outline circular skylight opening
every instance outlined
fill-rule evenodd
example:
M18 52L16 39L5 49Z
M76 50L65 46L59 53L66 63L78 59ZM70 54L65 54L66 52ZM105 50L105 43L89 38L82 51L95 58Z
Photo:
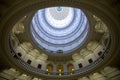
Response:
M72 22L74 15L74 13L73 8L63 7L55 7L51 8L47 8L45 11L45 17L47 21L52 27L57 28L64 28L68 26L66 25L68 25Z
M31 30L32 36L34 40L38 45L41 49L43 49L48 52L51 53L62 53L64 54L69 53L77 49L82 46L82 45L85 41L87 37L87 35L89 31L89 26L88 21L85 15L82 10L76 8L68 7L64 7L58 6L60 7L52 7L38 10L35 14L32 20L31 25Z

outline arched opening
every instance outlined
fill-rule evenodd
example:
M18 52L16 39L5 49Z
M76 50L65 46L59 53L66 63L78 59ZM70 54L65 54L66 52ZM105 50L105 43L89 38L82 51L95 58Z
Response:
M41 69L42 65L40 64L38 64L37 68L38 66L38 69Z
M20 57L23 55L19 52L18 55Z
M30 64L31 64L32 61L31 60L27 60L27 63Z
M62 72L63 74L64 70L63 65L59 64L58 66L57 64L57 73L61 74Z
M82 63L80 63L78 64L79 68L82 68L83 67Z
M53 71L53 65L52 64L48 64L46 67L46 71L49 73Z
M91 63L94 61L91 59L89 59L88 62Z
M74 70L74 65L70 63L70 64L67 65L68 72L72 73Z
M101 56L102 52L101 50L99 53L98 51L98 55Z

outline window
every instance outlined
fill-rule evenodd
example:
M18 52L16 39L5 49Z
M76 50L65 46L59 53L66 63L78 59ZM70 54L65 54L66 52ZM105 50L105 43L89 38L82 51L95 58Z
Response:
M40 65L42 64L38 64L38 67L40 70L42 66Z
M69 72L73 72L74 70L74 65L70 63L70 64L67 65L67 68Z
M91 63L94 61L91 59L89 59L88 62Z
M46 67L46 71L48 72L52 72L53 70L53 65L52 64L48 64Z
M64 66L62 64L58 64L57 67L57 73L61 73L64 72Z
M80 67L78 68L82 68L83 67L81 63L77 65Z
M18 53L18 56L21 57L23 55L20 53Z
M13 57L17 59L18 59L18 56L15 54Z
M98 54L100 56L102 54L101 50Z
M31 64L32 61L31 60L27 60L27 63L30 64Z
M58 50L57 53L63 53L63 50Z

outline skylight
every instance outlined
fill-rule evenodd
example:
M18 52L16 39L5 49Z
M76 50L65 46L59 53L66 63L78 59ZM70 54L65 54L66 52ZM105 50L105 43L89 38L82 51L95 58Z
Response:
M45 50L46 51L50 53L59 53L59 52L64 54L69 53L79 48L85 41L87 37L87 35L89 31L89 26L88 21L85 15L82 10L76 8L59 6L60 7L52 7L38 10L35 14L32 20L31 29L32 36L34 40L34 42L36 42L40 48Z

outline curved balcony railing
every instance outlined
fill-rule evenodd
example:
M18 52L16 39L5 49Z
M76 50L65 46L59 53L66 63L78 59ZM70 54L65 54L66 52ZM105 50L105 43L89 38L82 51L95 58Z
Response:
M49 72L49 75L48 72L34 67L30 65L25 62L18 56L13 48L13 46L11 42L11 38L9 38L9 45L11 52L11 54L13 58L17 63L17 64L23 66L21 67L25 67L23 68L29 72L35 73L35 74L43 76L54 77L60 78L61 77L66 77L71 76L71 72L65 72L61 73L61 75L58 74L60 73L54 72ZM74 75L78 75L82 73L86 72L92 69L104 61L104 59L109 53L111 42L111 36L110 36L105 50L103 54L95 61L89 65L85 67L81 68L77 70L74 70L72 74L74 77Z

